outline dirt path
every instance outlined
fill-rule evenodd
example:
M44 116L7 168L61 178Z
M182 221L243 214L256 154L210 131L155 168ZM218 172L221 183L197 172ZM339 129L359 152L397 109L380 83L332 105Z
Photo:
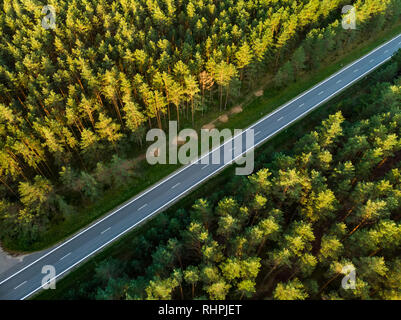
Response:
M222 114L216 119L206 124L201 128L209 130L214 129L219 122L222 123L227 123L229 120L230 116L240 113L244 110L243 109L242 105L238 105L232 108L228 111Z

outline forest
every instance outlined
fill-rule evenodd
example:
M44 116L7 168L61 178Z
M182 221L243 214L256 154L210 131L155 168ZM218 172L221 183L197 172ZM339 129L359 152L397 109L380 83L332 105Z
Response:
M401 123L401 51L391 63L375 73L369 81L372 86L360 88L352 95L340 100L336 110L323 120L315 129L301 137L289 150L270 155L267 149L257 156L259 171L248 177L232 177L223 190L216 189L210 196L198 199L191 207L178 209L173 215L161 214L154 225L141 235L131 239L129 252L97 262L90 277L62 294L63 299L271 299L279 300L331 299L401 299ZM341 287L342 271L347 265L356 269L356 289L346 291Z
M139 176L141 171L131 158L143 150L145 131L153 127L165 128L167 120L176 119L181 125L194 126L202 122L202 116L207 112L224 110L244 94L253 89L266 74L273 75L274 86L282 87L300 78L302 74L319 66L325 58L347 51L350 46L367 40L371 32L388 28L400 20L401 0L385 0L351 1L357 10L358 29L351 33L341 28L341 7L350 0L307 0L299 1L257 0L253 1L233 0L123 0L117 1L95 0L3 0L0 6L0 239L5 244L28 248L40 239L47 231L74 216L78 210L96 202L107 191ZM41 27L42 7L46 4L54 5L57 14L56 29L48 30Z

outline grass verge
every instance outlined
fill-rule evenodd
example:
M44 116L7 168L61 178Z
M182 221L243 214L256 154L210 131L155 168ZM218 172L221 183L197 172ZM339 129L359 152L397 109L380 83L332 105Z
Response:
M375 84L373 75L365 78L328 102L308 114L308 122L299 120L287 129L279 133L258 149L255 156L256 162L261 155L264 161L269 161L275 152L288 151L299 138L310 131L331 113L341 110L349 116L353 114L348 103L345 107L341 102L347 97L354 97L362 95L365 90ZM108 247L102 252L86 262L77 269L58 282L56 290L43 291L33 298L42 300L55 299L61 299L65 298L65 293L70 289L76 287L78 283L83 283L93 275L95 266L104 259L110 257L129 260L129 255L127 256L134 238L144 233L155 225L155 217L147 223L141 226ZM210 190L217 190L219 186L227 184L232 178L234 173L234 167L231 166L204 184L189 195L182 199L166 211L167 216L180 208L187 208L193 204L195 200L201 197L208 197L210 194ZM375 72L377 72L385 68L387 64L385 64ZM355 117L360 116L355 113ZM264 163L259 163L260 167Z
M244 106L243 112L232 116L228 123L222 123L216 127L220 129L225 128L245 128L301 93L315 85L348 64L362 56L401 32L401 23L395 25L389 30L384 30L375 34L367 41L355 46L346 53L337 57L330 62L322 63L323 67L309 73L305 74L302 78L283 89L273 89L268 83L265 87L264 95L253 99ZM135 178L126 185L116 189L106 192L98 202L84 208L61 223L42 235L40 240L29 246L27 246L22 243L13 243L5 242L2 244L4 248L12 252L30 252L40 250L49 247L73 234L106 214L154 184L180 168L180 165L162 165L150 166L145 161L140 168L142 174L141 178ZM204 119L210 119L209 113ZM246 101L250 99L243 99Z

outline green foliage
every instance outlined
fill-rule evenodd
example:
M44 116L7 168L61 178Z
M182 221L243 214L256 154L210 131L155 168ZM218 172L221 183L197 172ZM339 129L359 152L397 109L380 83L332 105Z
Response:
M395 101L400 93L401 80L397 79L393 83L378 84L379 94L374 87L365 99L375 94L377 105L364 108L363 113L371 115L351 121L338 112L328 117L316 129L299 140L292 152L277 154L270 163L263 163L263 168L238 183L248 187L238 189L238 184L233 184L225 194L211 196L207 199L199 199L193 205L189 219L180 232L154 247L151 261L146 262L146 269L136 269L133 278L126 281L125 298L132 298L134 290L137 298L172 299L242 299L246 298L290 300L319 299L398 299L400 295L400 261L398 257L401 241L401 227L400 220L401 198L400 151L397 147L401 125L399 118L401 106L394 103L390 109L382 100ZM365 175L354 174L368 160L368 155L382 137L395 135L388 153L378 153L377 159ZM356 289L346 290L341 287L341 280L344 276L344 267L354 267L356 271ZM100 290L107 291L114 285L116 296L121 296L120 286L98 280L96 286ZM356 134L364 138L365 146L352 146ZM330 154L330 160L326 167L320 160L322 154ZM117 279L125 279L127 273L133 272L127 266ZM128 283L141 283L141 288L129 289Z
M300 281L300 280L296 278L296 279L289 281L286 283L279 283L274 291L274 298L278 300L305 300L308 296L304 288L304 286Z
M257 80L269 74L278 88L299 80L303 74L317 67L326 60L367 39L373 31L392 24L401 17L400 1L352 1L357 10L358 30L346 33L341 26L340 8L349 1L211 1L130 0L118 1L91 0L53 1L57 15L57 30L44 30L40 24L42 5L36 1L6 0L1 4L0 25L0 183L0 237L32 244L40 234L56 225L77 208L95 202L106 190L122 184L135 174L135 166L129 157L142 146L146 126L164 128L168 119L191 119L194 127L200 112L213 108L222 110L234 103L240 92L253 90ZM381 83L352 109L361 118L351 123L344 120L350 118L339 112L330 116L315 130L301 139L290 153L276 155L275 159L246 180L241 180L226 194L217 193L195 203L190 213L180 211L168 222L161 215L160 224L134 243L132 261L126 264L113 260L97 266L93 281L81 290L79 295L102 299L167 299L184 298L237 299L257 297L281 299L330 298L400 298L399 252L400 234L401 178L397 168L401 149L400 79L391 84ZM338 290L341 268L352 263L358 270L358 290L352 291ZM400 57L376 76L389 82L398 74Z
M344 32L339 22L341 18L340 9L347 1L247 1L228 0L220 1L159 1L137 0L114 1L94 0L73 1L57 0L52 2L57 14L56 30L46 30L41 26L42 4L36 1L6 0L0 7L0 136L0 181L4 188L0 189L0 197L21 212L21 220L15 215L8 216L7 224L1 224L0 238L12 242L24 243L15 230L20 230L22 221L30 221L31 227L47 232L67 217L68 208L80 208L94 203L107 190L128 182L122 176L133 177L135 168L127 160L143 151L146 127L165 128L168 119L183 121L199 127L200 116L207 110L225 109L238 101L240 94L251 92L268 73L274 78L276 85L283 86L297 79L327 57L341 52L350 43L364 41L366 31L391 25L400 15L399 2L387 0L377 6L376 1L356 1L359 25L356 33ZM39 217L39 202L28 204L22 200L18 190L21 182L33 185L36 175L48 180L63 210L44 219ZM377 163L380 153L391 155L399 146L394 136L381 136L376 142L376 149L366 156L369 161L356 168L356 174L366 174ZM235 232L237 217L223 217L220 222L226 237ZM330 154L321 152L316 161L328 171L332 161ZM334 126L328 137L320 137L328 141L337 137ZM299 188L294 185L294 190L288 190L297 202ZM117 167L112 160L112 154L117 154L120 160ZM396 72L395 68L386 70L386 76L391 77ZM327 207L321 215L330 215Z

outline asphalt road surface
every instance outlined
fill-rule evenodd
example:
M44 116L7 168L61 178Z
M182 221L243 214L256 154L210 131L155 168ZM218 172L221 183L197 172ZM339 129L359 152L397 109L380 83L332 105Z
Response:
M42 268L47 265L55 266L57 279L85 260L147 219L166 208L228 165L222 161L218 164L203 164L199 161L184 167L166 178L143 193L106 216L57 246L40 253L33 254L0 275L0 299L25 299L42 289L42 279L46 276L42 272ZM246 130L253 129L254 137L254 146L257 147L268 139L348 87L391 58L394 52L401 48L401 34L341 70L260 120ZM210 157L213 152L223 153L224 147L220 146L204 157ZM242 152L246 152L244 143ZM232 145L232 140L225 142ZM241 137L245 136L246 129Z

